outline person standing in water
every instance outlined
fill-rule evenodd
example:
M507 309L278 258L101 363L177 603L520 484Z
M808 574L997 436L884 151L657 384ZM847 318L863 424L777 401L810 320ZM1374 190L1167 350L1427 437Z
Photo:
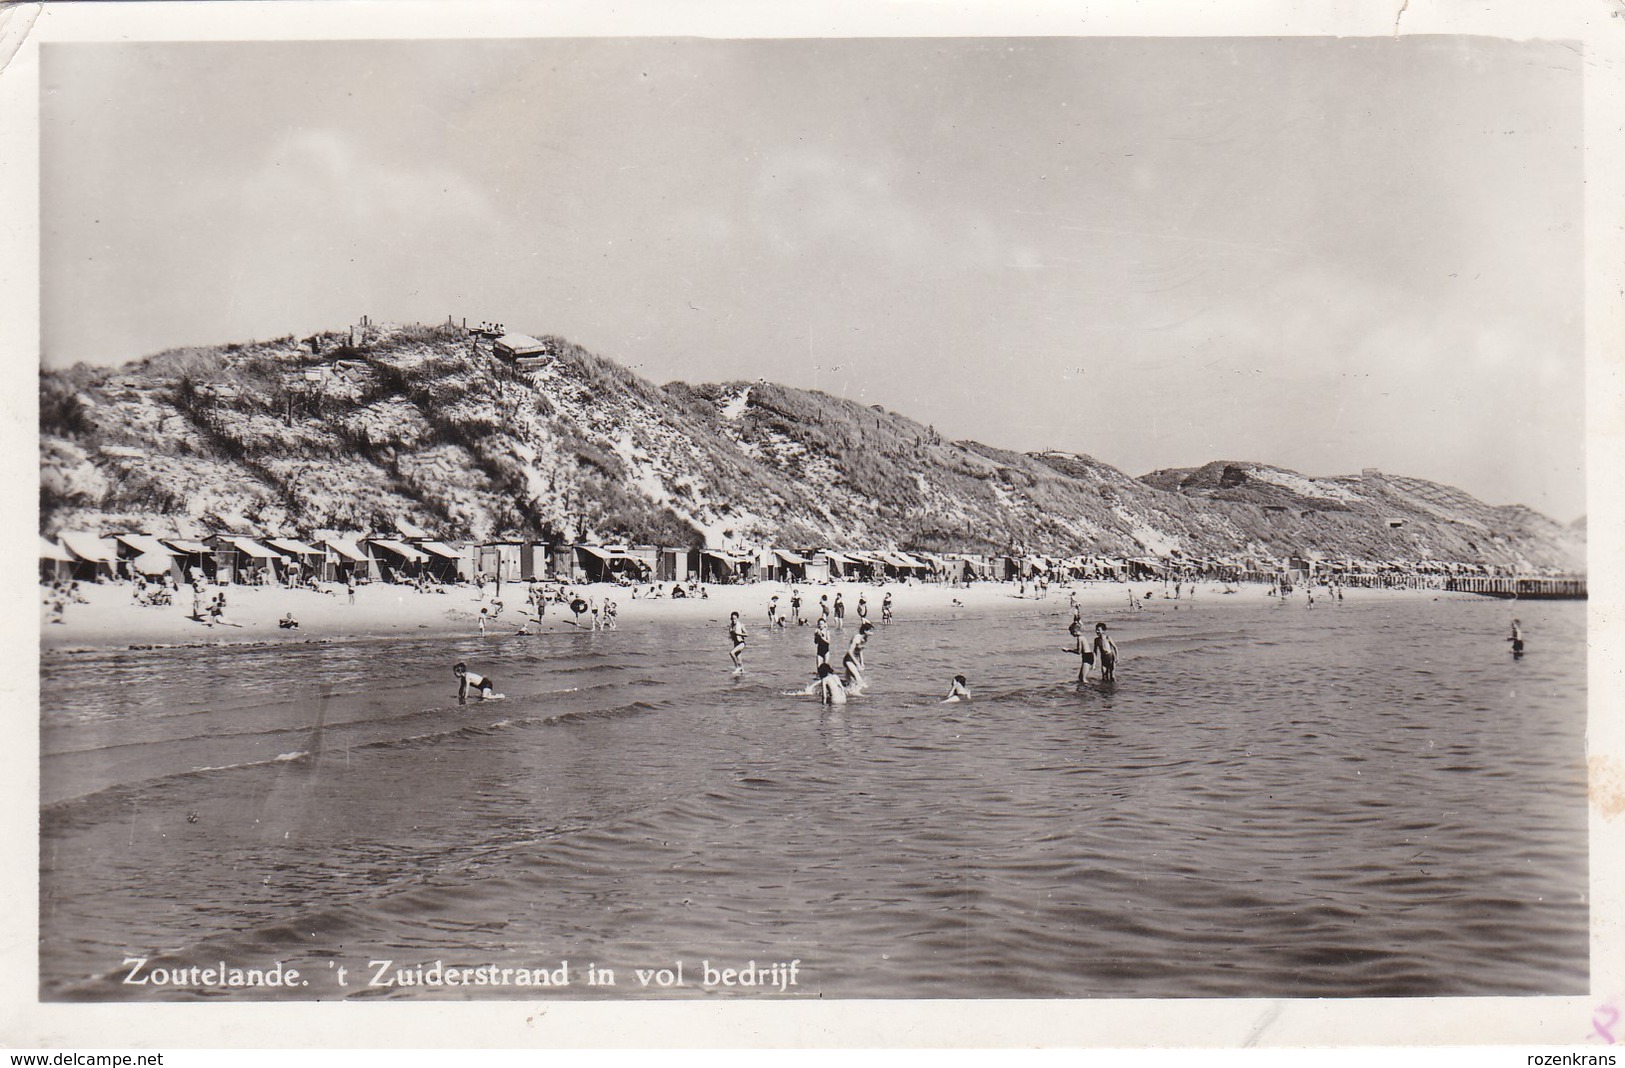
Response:
M1095 659L1100 668L1102 681L1112 681L1118 652L1113 639L1106 633L1107 625L1103 622L1096 623L1093 647Z
M802 601L800 592L798 587L793 586L790 595L790 620L793 625L800 625L804 622L801 617L801 605Z
M1507 639L1511 644L1512 655L1516 658L1521 658L1525 649L1520 620L1514 619L1511 625L1511 636Z
M845 606L841 593L837 592L833 605L834 625L839 628L844 626Z
M729 637L732 644L730 654L735 670L735 675L743 672L741 655L745 647L746 633L738 612L731 612L729 624Z
M883 623L889 623L892 619L892 610L893 598L891 592L887 591L882 599L881 618Z
M1068 627L1068 633L1073 639L1073 645L1072 652L1076 654L1084 653L1083 626L1081 619L1081 606L1075 606L1072 619Z
M821 617L815 627L813 636L815 648L816 664L823 666L828 666L828 656L830 648L830 637L826 620Z
M863 649L875 625L866 620L860 627L843 659L843 666L845 673L845 684L849 692L856 695L865 687L863 655Z

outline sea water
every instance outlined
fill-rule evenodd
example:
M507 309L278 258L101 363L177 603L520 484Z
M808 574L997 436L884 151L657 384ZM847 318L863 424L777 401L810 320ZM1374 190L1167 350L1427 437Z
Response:
M990 616L910 618L906 606L867 643L868 692L839 707L794 694L813 677L811 628L773 631L754 618L742 677L731 676L725 618L688 624L627 621L618 631L552 630L536 635L47 654L41 670L40 995L48 1000L178 998L1080 997L1510 995L1584 993L1589 979L1584 604L1446 597L1318 603L1205 593L1198 600L1103 612L1122 653L1115 682L1079 685L1061 598ZM506 701L457 705L452 663L493 676ZM1529 651L1515 660L1505 640L1513 614L1522 618ZM941 704L953 674L967 675L973 700ZM853 630L835 631L836 662Z

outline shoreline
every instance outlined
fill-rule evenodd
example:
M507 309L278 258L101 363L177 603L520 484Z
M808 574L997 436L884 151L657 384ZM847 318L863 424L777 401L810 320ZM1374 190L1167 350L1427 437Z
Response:
M128 583L82 585L87 603L69 603L63 623L51 623L43 597L39 611L41 657L111 651L320 643L408 637L479 637L481 611L494 600L494 591L461 584L426 593L409 586L369 583L358 588L353 606L341 585L325 584L322 590L227 586L229 625L208 625L191 618L191 592L179 591L174 605L157 607L132 604ZM1195 597L1165 598L1162 583L1082 582L1052 585L1046 597L1020 596L1015 582L980 582L964 588L933 584L839 582L817 585L800 584L803 618L816 620L820 597L842 594L848 626L856 625L859 596L869 599L869 618L879 624L881 598L892 593L896 618L1027 613L1067 614L1072 594L1086 613L1127 609L1130 593L1151 612L1198 606L1271 603L1265 584L1234 584L1235 593L1226 594L1222 583L1199 583ZM606 597L616 601L619 625L722 621L735 610L752 632L766 627L766 604L777 594L781 613L787 613L791 583L772 582L702 587L707 597L669 598L632 597L632 589L606 583L562 586L573 594L601 605ZM567 605L550 603L543 621L528 615L527 582L504 583L504 611L485 626L487 635L514 635L523 623L531 633L564 632L577 626ZM1479 597L1475 594L1441 590L1348 588L1343 591L1348 602ZM300 621L299 629L280 630L277 621L290 612ZM590 628L589 616L582 615L581 628Z

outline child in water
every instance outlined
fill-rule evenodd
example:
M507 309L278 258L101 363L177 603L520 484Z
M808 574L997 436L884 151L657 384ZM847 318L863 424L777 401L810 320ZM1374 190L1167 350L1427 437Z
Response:
M480 700L494 700L501 695L494 694L494 683L491 679L468 670L465 663L459 662L454 667L454 675L459 679L458 698L460 704L465 704L470 690L476 691Z
M1106 634L1107 626L1104 622L1096 623L1093 647L1094 660L1101 667L1101 681L1113 681L1117 649L1112 639ZM1087 664L1083 671L1087 672Z

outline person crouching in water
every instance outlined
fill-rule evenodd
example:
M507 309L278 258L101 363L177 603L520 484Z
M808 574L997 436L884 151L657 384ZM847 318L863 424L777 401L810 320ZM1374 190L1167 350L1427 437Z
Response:
M970 699L966 677L962 674L954 676L949 693L944 699L942 703L966 701Z
M817 689L821 703L830 705L847 703L847 691L833 669L827 662L819 665L817 678L814 685Z
M468 670L465 663L459 662L454 667L454 674L459 679L458 698L460 704L465 704L471 690L476 692L480 700L490 699L494 691L494 685L491 679Z

